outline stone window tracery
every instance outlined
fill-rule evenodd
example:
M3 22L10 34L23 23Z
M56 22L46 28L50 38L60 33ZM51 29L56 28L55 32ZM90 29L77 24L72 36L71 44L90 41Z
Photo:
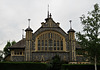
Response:
M64 46L63 43L64 45L63 40L64 42L64 37L60 34L56 32L50 31L46 31L48 32L44 32L40 34L37 38L37 48L36 46L37 50L41 50L39 51L43 50L41 51L46 50L63 50L64 49L63 46Z

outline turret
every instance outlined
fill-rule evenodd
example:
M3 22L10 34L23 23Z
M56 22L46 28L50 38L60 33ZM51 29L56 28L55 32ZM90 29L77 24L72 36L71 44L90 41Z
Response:
M32 60L31 57L32 53L31 55L32 42L32 33L33 31L30 27L30 19L28 19L29 23L28 28L24 31L26 31L26 42L25 55L25 61L31 61Z
M32 33L33 31L30 27L30 19L28 19L29 23L28 28L24 31L26 31L26 40L32 40Z
M70 54L70 61L76 61L76 51L75 46L76 48L75 44L76 46L75 37L75 31L72 29L71 24L72 21L70 19L69 23L70 21L70 28L68 32L69 42L69 44L70 48L69 46Z
M75 40L75 30L72 29L71 23L72 21L70 19L69 23L70 21L70 28L68 32L69 38L69 40Z

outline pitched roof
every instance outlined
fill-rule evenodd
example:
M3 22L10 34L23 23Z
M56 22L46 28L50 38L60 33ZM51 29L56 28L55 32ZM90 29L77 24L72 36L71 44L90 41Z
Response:
M71 32L75 32L75 30L71 28L72 29L69 29L68 33Z
M23 37L23 39L19 41L15 44L8 48L9 49L24 49L26 45L25 39Z
M29 27L24 31L32 31L33 33L33 30Z
M56 23L51 17L49 18L44 19L47 21L45 22L40 23L42 24L42 27L59 27L60 22L59 24L58 22Z

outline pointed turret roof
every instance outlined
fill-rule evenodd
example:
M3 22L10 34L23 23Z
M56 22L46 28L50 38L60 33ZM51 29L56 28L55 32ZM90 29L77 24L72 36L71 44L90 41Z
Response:
M68 34L70 32L75 32L75 30L71 28L71 29L68 30Z
M32 31L33 33L33 30L29 27L24 31Z
M69 28L68 33L71 32L76 32L74 31L76 30L72 29L72 25L71 24L72 20L68 21L70 22L70 30Z
M30 27L30 20L32 19L28 19L29 22L28 27L25 31L33 31Z

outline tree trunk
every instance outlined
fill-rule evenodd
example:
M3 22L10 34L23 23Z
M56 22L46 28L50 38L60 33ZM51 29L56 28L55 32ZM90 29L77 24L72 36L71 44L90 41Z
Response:
M96 59L96 54L95 56L95 60L94 58L95 62L95 70L97 70L97 66Z

